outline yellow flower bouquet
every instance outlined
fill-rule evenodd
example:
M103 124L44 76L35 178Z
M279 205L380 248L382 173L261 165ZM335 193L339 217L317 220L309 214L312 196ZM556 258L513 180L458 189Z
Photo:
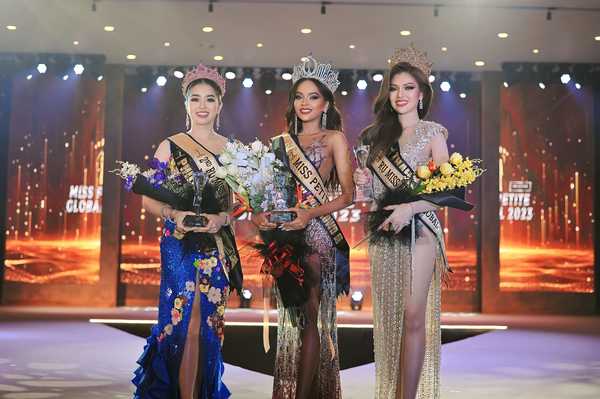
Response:
M465 158L460 153L456 152L451 155L449 162L442 163L438 168L431 160L427 165L422 165L417 168L416 174L419 179L418 184L414 190L414 194L430 194L464 188L473 183L485 170L480 167L482 160Z

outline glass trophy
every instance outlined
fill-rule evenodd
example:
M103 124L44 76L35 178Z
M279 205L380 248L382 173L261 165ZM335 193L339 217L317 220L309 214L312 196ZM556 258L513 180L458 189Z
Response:
M188 227L204 227L208 223L208 219L204 216L201 216L202 210L202 206L203 194L205 187L208 182L208 178L206 174L202 171L198 171L193 173L194 190L193 205L193 210L196 215L188 215L184 217L183 224Z
M369 202L373 200L373 190L371 182L364 184L356 185L355 201L359 202ZM354 154L356 158L358 165L360 169L367 169L367 160L369 155L370 147L369 145L359 145L354 147L353 148Z
M293 194L290 190L290 184L288 184L288 175L285 173L277 170L274 175L274 189L270 196L270 201L273 208L270 212L269 216L269 220L271 223L280 224L292 221L296 218L296 212L286 210L292 206L293 206Z

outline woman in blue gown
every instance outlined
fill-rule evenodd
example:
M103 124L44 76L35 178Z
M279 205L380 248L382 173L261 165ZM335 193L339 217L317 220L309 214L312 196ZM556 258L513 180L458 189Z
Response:
M242 280L241 267L233 233L229 223L232 204L232 194L225 182L214 175L219 164L218 157L228 140L214 131L214 126L222 107L222 97L225 92L225 81L216 70L199 65L186 74L182 86L188 118L188 132L172 135L158 146L152 166L155 172L149 178L156 185L177 195L176 204L162 202L144 195L144 207L148 212L166 219L160 244L161 256L161 277L158 322L153 328L132 381L136 387L134 398L147 399L165 399L228 398L231 394L222 381L224 368L221 351L224 335L224 314L228 297L232 289L240 291ZM191 227L183 221L186 216L193 215L194 177L205 176L208 181L202 190L202 214L205 218L205 227Z

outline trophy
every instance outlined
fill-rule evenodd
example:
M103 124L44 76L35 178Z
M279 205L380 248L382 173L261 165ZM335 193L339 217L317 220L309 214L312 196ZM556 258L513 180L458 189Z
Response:
M293 193L290 192L290 186L288 183L288 177L286 173L281 171L276 171L274 174L274 189L270 196L270 200L273 207L269 215L269 220L271 223L280 224L292 221L296 218L296 212L285 210L290 207L290 201L293 200Z
M206 174L201 171L193 172L194 189L193 206L193 210L197 215L188 215L184 217L183 224L188 227L204 227L208 223L208 219L204 216L201 216L202 210L202 204L203 194L205 187L208 182L208 178Z
M356 185L355 201L368 202L373 201L373 190L371 182L364 184ZM369 145L360 145L353 147L353 149L359 168L363 169L367 169L367 160L369 155L370 147Z

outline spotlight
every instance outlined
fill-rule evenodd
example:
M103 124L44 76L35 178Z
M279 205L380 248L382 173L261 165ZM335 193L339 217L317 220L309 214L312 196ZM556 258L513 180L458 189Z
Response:
M157 85L162 87L163 85L164 87L167 82L167 78L165 76L161 75L156 79L156 83Z
M326 2L322 2L321 5L321 15L326 15Z
M565 73L566 74L562 74L560 79L563 84L567 84L569 83L571 79L570 75Z
M251 291L247 289L243 289L241 294L240 301L240 308L250 308L251 301L252 299L252 295Z
M210 13L212 13L214 10L213 0L209 0L208 11Z
M83 65L81 64L76 64L73 68L74 71L76 75L81 75L84 71L85 69Z
M538 86L543 90L547 87L546 86L543 82L539 82Z
M184 73L183 72L179 70L175 70L173 73L173 74L176 78L181 79L184 77Z
M383 79L383 75L380 73L375 73L372 77L373 81L378 82L382 81Z
M582 86L578 83L575 83L575 86L577 90L580 90Z
M34 75L30 74L28 75L27 75L26 79L29 80L31 80L33 76Z
M365 90L367 87L368 86L366 81L364 79L360 79L357 83L356 85L359 90Z
M272 90L268 89L266 91L265 89L265 93L266 95L270 95L272 94Z
M348 94L349 93L345 90L342 90L341 93L342 96L347 96Z
M362 309L362 306L364 297L362 292L360 291L355 291L352 293L351 300L351 309L354 310L358 311Z
M139 90L143 93L145 93L149 90L145 87L143 87Z
M284 72L281 76L282 79L287 81L292 79L292 74L291 74L288 72Z
M432 74L428 76L430 77L428 78L430 83L431 83L435 82L436 78L435 75Z
M69 79L69 75L67 74L68 75L64 75L62 78L63 81L65 81Z
M242 85L246 88L250 88L252 87L254 83L252 79L248 77L243 80Z
M509 86L508 82L504 81L503 84L504 87L506 88L510 87Z
M45 74L47 71L47 65L43 63L41 63L37 65L37 71L41 74Z
M229 71L225 73L225 75L226 79L231 80L235 79L236 77L236 76L235 72L231 71Z
M442 81L440 85L440 89L444 92L446 92L450 91L451 87L450 83L447 81Z
M103 79L103 75L99 75L97 78L97 81L102 81Z
M466 93L462 92L464 93L460 93L459 96L461 99L465 99L467 97Z

